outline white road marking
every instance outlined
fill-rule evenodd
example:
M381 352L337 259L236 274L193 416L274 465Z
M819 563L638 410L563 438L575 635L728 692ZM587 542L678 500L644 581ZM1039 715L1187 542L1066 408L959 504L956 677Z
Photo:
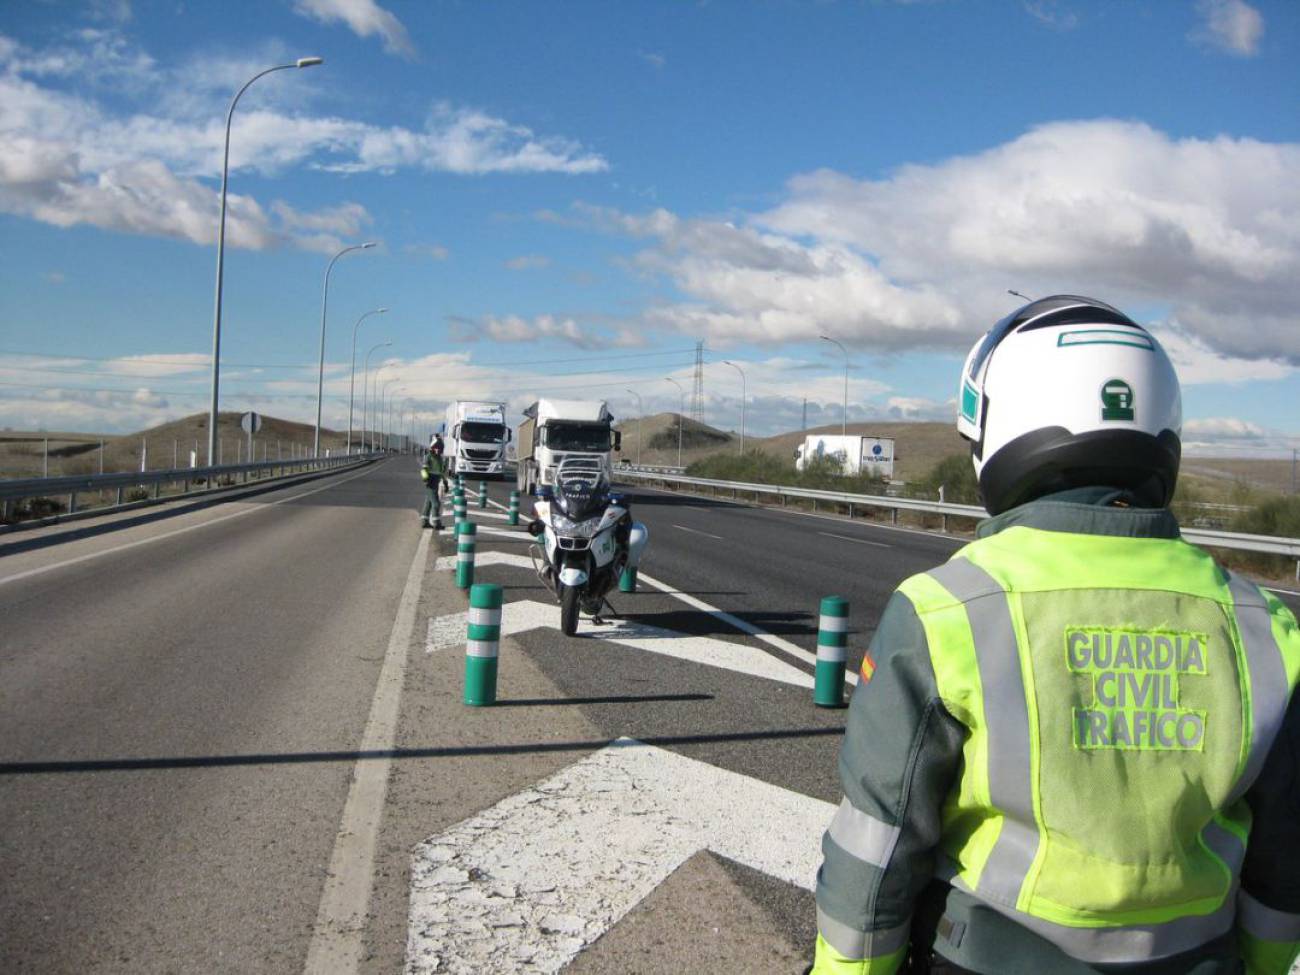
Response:
M718 540L723 540L722 536L715 535L710 533L680 525L675 524L672 526L686 532L703 536Z
M1285 589L1269 586L1264 586L1270 591L1276 593L1298 596L1300 596L1300 591Z
M464 643L467 637L467 613L462 612L436 617L430 617L428 621L425 648L427 654L446 647Z
M356 971L365 949L364 939L373 875L374 853L386 797L391 758L357 761L335 842L304 968L306 975L342 975ZM414 635L417 608L428 557L430 534L421 535L402 593L359 750L366 752L386 752L393 748L409 647Z
M809 688L813 686L813 677L752 645L728 642L711 637L690 635L626 620L613 620L598 626L586 618L580 618L576 638L620 644L632 648L722 669ZM539 629L557 630L559 621L559 605L527 600L507 603L502 611L501 634L511 636Z
M689 858L705 848L807 890L814 890L822 834L836 811L832 804L630 739L622 739L421 844L412 857L406 975L442 973L556 972L615 924Z
M818 534L827 537L883 548L890 548L895 547L890 544L859 538L832 533L819 531Z
M530 557L507 552L488 551L476 552L475 567L479 568L494 565L505 565L518 568L533 569ZM438 557L435 566L436 570L451 570L455 568L457 560L456 555Z
M16 573L0 579L0 586L69 566L82 563L222 523L312 495L374 472L372 467L340 480L328 483L305 492L264 504L257 504L245 509L195 524L69 559Z

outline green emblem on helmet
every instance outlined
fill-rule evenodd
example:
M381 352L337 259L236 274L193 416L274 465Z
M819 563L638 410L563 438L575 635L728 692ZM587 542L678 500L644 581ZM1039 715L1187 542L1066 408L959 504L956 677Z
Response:
M1106 382L1101 389L1102 413L1102 421L1134 421L1134 395L1131 386L1126 382L1120 379L1113 379Z

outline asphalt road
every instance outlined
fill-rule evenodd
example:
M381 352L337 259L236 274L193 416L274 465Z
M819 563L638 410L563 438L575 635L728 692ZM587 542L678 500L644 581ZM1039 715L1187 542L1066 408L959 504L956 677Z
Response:
M529 569L490 558L523 556L529 538L483 513L478 578L505 586L506 615L537 620L502 642L499 708L468 709L460 702L463 640L440 646L431 637L439 620L462 626L466 599L437 561L455 553L450 538L419 529L414 512L421 496L411 457L197 510L168 508L140 518L108 518L0 539L0 859L0 972L302 972L317 949L353 932L361 949L350 971L399 972L406 962L413 850L421 843L625 736L828 804L839 800L835 762L844 712L813 707L808 682L819 598L838 593L851 601L850 662L855 666L896 583L951 556L960 540L831 518L637 490L633 511L652 531L643 573L661 584L610 599L642 645L607 638L587 624L575 640L558 636L558 608ZM575 962L574 971L681 971L711 959L716 970L800 971L814 936L810 893L719 855L693 857ZM324 906L350 875L368 895L359 918L342 922ZM707 607L734 615L785 643L777 648L737 631ZM373 860L338 862L373 824ZM369 814L358 794L367 771L385 784ZM510 484L493 484L491 498L504 503ZM720 661L734 652L749 661L729 668ZM394 706L385 740L384 699Z

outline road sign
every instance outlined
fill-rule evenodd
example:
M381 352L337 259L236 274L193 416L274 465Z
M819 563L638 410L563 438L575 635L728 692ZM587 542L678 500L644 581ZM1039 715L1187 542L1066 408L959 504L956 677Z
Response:
M836 809L829 803L625 737L554 775L417 846L412 861L406 972L415 975L434 972L557 971L614 925L690 857L706 849L809 891L815 889L821 838Z
M262 425L262 416L255 412L247 412L242 415L241 420L241 427L243 431L251 435L260 432Z

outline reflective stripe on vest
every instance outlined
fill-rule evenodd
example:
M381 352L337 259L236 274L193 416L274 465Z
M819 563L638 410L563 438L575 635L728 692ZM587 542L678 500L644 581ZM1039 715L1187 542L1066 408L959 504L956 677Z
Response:
M1280 911L1263 904L1242 890L1238 897L1238 915L1240 926L1251 935L1263 941L1278 942L1291 942L1300 941L1300 915Z
M985 696L985 719L988 727L989 753L998 757L988 767L990 801L1006 814L994 847L985 864L977 887L980 893L1015 906L1037 851L1039 839L1033 809L1028 714L1016 638L1005 590L991 575L965 558L957 558L927 573L966 606L980 679Z
M910 921L894 928L865 932L860 931L833 918L818 907L817 912L817 923L819 932L826 942L842 956L852 959L867 959L890 955L907 945L910 928Z
M844 798L831 823L828 832L832 840L841 848L856 858L883 869L888 866L900 833L899 827L889 825L855 808L848 799Z
M1231 795L1233 801L1241 797L1257 779L1282 723L1290 689L1280 650L1273 636L1271 615L1267 603L1258 588L1233 574L1228 585L1233 598L1237 629L1244 648L1250 688L1250 727L1249 750L1243 772Z

